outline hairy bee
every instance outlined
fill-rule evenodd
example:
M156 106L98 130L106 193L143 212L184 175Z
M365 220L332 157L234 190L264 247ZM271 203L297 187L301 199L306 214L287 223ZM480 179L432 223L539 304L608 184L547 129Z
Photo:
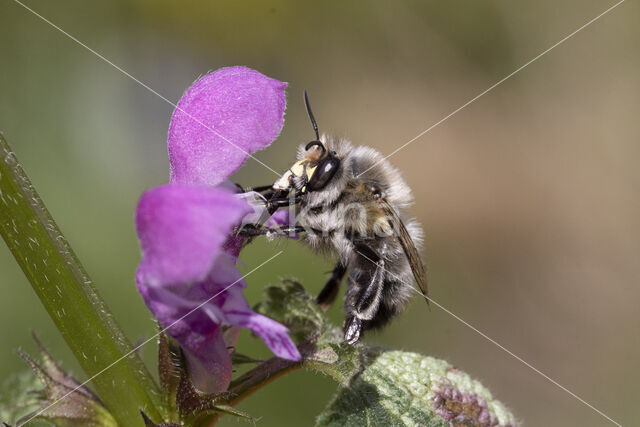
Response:
M378 151L366 146L354 146L348 140L320 135L305 91L305 102L317 139L299 148L296 163L273 185L254 189L265 193L266 208L262 218L254 225L241 229L240 234L249 237L263 234L295 232L301 234L301 240L316 252L326 254L338 260L330 278L316 299L318 303L325 311L336 298L342 280L348 273L348 286L345 297L344 340L352 345L362 337L364 331L384 326L406 305L413 291L412 284L416 282L425 298L427 293L425 270L419 254L422 244L422 229L415 219L408 216L407 209L413 202L411 191L396 168L390 165ZM277 229L262 226L278 208L295 205L295 224Z

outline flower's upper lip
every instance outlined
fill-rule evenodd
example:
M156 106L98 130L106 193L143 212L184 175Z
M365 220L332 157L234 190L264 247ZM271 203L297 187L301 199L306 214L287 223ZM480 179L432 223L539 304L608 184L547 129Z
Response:
M268 146L279 134L283 126L286 101L284 90L287 84L265 76L257 71L244 67L227 67L209 74L196 81L184 94L173 113L168 136L168 148L171 167L171 182L178 183L217 185L227 178L239 168L251 154Z

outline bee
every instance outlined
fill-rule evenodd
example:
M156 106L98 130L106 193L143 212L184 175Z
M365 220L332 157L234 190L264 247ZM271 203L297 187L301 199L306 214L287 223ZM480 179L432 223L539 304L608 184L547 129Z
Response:
M417 221L408 214L407 210L413 202L412 192L399 173L378 151L366 146L355 146L347 140L320 134L305 90L304 97L307 112L315 132L316 139L298 148L297 161L273 185L253 188L263 194L265 202L263 214L257 222L241 228L238 234L250 238L260 235L297 233L301 241L317 253L328 255L338 261L328 281L317 297L317 302L325 312L335 300L344 277L348 275L344 306L345 316L343 327L345 343L356 344L366 331L383 327L405 307L414 291L413 282L417 284L428 303L425 267L420 256L423 240L423 232ZM263 226L278 209L290 206L295 208L295 223L277 228Z

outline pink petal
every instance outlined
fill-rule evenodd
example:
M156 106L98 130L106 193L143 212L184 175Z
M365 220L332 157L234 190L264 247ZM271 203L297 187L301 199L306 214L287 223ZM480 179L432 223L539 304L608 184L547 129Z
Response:
M207 393L218 393L226 390L231 380L232 374L232 363L227 345L221 333L221 329L219 326L213 333L202 335L190 330L189 334L179 339L185 354L190 377L195 387L202 392Z
M281 324L269 318L254 312L250 309L240 289L230 288L227 292L227 297L224 304L221 308L225 316L225 323L252 330L267 346L275 355L284 359L297 361L302 359L298 350L288 334L288 328Z
M234 311L226 312L226 317L231 324L252 330L267 346L275 355L281 358L296 361L301 360L301 356L298 350L288 334L288 329L281 324L269 318L249 310L250 311Z
M245 162L249 155L268 146L279 135L284 122L284 112L286 104L285 93L286 83L265 76L257 71L241 66L218 69L199 79L185 92L173 114L169 128L168 145L171 168L171 182L182 183L216 185L231 175Z
M290 214L290 209L279 209L269 218L268 223L271 222L276 225L285 226L293 226L296 224L291 223Z
M142 260L138 270L139 280L147 285L154 286L162 286L174 284L185 284L205 279L233 227L251 209L248 205L228 191L218 188L170 184L152 189L143 194L139 202L136 217L136 224L142 249Z

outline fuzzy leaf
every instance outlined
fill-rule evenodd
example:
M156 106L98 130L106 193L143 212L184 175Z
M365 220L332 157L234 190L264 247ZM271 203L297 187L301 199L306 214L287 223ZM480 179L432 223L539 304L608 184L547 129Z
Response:
M517 424L515 418L501 403L494 399L490 392L477 381L472 379L465 373L453 367L445 361L413 353L397 351L380 351L377 356L371 359L370 363L348 386L341 389L326 409L317 419L317 426L399 425L404 426L438 426L461 425L488 426L508 426Z
M105 408L97 397L87 388L79 383L59 367L36 338L40 351L41 364L37 362L24 353L19 352L20 356L29 364L35 376L44 388L30 391L36 404L30 412L16 422L21 423L29 423L33 420L41 420L48 421L57 426L93 426L116 427L117 423L113 417Z
M266 300L258 305L258 310L286 325L298 339L303 361L294 363L275 358L269 359L233 381L230 388L232 399L229 403L233 405L279 376L300 368L309 369L326 374L338 382L340 388L328 407L317 419L317 425L324 426L396 425L401 426L515 425L516 421L512 414L479 383L445 361L408 352L390 351L364 343L353 346L342 343L342 332L328 322L324 313L300 284L292 280L285 280L282 284L266 287Z
M4 381L0 390L0 421L13 425L21 418L39 408L44 395L35 391L42 386L30 370L18 374L14 374ZM34 420L32 426L44 426L51 424L43 421Z
M300 283L292 279L284 279L281 284L268 286L265 290L266 300L258 303L254 309L259 313L269 317L289 327L291 335L297 343L308 341L321 341L324 334L328 334L333 338L334 330L328 323L325 315L316 303L314 298L308 293Z

